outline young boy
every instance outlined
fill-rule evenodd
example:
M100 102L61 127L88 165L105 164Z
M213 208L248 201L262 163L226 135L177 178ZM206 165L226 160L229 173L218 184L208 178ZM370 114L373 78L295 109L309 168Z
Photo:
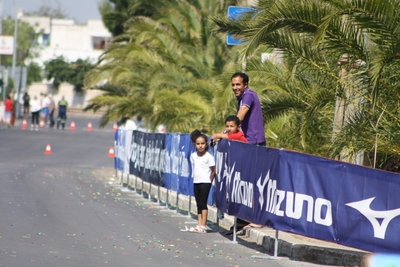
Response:
M240 129L240 122L239 118L235 115L231 115L226 118L225 123L225 132L223 133L216 133L212 135L212 138L214 142L220 141L222 139L236 140L241 141L246 143L248 142L244 135L244 134Z
M217 133L212 135L212 138L214 142L220 141L222 139L236 140L248 143L247 139L245 138L244 134L240 129L240 122L239 118L235 115L229 115L225 120L225 126L226 128L224 133ZM237 231L240 232L244 228L248 228L253 227L257 228L261 228L264 226L253 223L251 223L239 218L237 218ZM233 234L233 225L231 228L226 234L229 235Z

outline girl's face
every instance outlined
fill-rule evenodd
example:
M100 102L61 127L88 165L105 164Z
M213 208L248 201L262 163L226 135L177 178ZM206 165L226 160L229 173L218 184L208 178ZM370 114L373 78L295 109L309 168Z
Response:
M195 147L198 152L202 153L206 151L207 144L206 140L202 137L198 137L195 142Z

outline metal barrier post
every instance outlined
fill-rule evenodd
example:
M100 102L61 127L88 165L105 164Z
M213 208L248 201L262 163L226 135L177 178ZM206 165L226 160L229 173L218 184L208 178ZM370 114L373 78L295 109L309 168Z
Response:
M175 212L174 210L170 209L169 204L169 189L167 189L166 196L166 209L161 210L161 212Z
M280 257L278 257L278 253L279 241L278 237L279 231L277 230L275 230L274 247L274 255L272 256L254 255L252 255L252 258L263 259L284 259L286 258Z

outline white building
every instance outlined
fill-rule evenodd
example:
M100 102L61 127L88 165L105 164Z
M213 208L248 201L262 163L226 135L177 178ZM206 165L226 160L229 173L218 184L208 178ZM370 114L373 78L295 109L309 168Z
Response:
M111 33L106 29L101 20L90 20L85 24L76 24L74 20L70 19L53 19L49 17L24 16L20 12L19 16L21 20L28 23L33 26L40 35L38 42L40 44L39 57L32 60L42 66L47 61L63 56L67 62L73 62L79 59L85 60L88 59L95 64L105 50L112 37ZM88 91L83 94L78 94L74 93L73 86L68 84L62 84L58 90L54 89L49 82L45 81L41 83L34 83L28 88L28 92L31 96L35 95L39 96L42 93L52 94L56 103L64 95L70 106L80 108L86 106L88 100L100 94L100 91Z
M47 17L21 16L21 20L28 23L34 27L36 31L42 33L38 41L41 46L40 57L33 60L41 65L47 61L62 56L68 61L71 62L81 59L89 59L93 62L96 62L99 57L104 51L112 37L110 32L106 29L101 20L89 20L87 24L75 24L74 20L70 19L54 19Z

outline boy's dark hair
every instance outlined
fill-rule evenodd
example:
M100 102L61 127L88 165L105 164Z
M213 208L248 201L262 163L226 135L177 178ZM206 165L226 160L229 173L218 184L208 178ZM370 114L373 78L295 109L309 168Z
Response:
M200 131L196 129L195 131L194 129L194 131L190 133L190 137L193 144L196 142L197 138L202 137L203 137L207 145L206 148L207 151L208 149L208 139L207 135L204 134Z
M240 126L240 122L241 123L239 118L235 115L231 115L229 116L225 119L225 123L228 122L232 122L230 121L236 122L234 123L238 126Z
M243 84L247 84L249 83L249 79L248 75L242 72L238 72L234 73L231 77L231 80L236 77L241 77L243 80Z

